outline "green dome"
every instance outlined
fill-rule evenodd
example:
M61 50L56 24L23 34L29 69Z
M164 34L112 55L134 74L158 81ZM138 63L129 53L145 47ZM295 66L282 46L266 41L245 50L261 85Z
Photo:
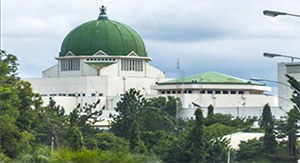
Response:
M62 44L61 49L59 56L61 57L66 55L70 51L76 56L91 56L97 52L97 51L101 50L110 56L127 56L133 50L138 56L143 57L147 57L147 55L143 41L139 35L133 29L126 25L112 20L107 19L106 14L104 16L100 14L98 20L89 21L77 27L70 32L65 38Z

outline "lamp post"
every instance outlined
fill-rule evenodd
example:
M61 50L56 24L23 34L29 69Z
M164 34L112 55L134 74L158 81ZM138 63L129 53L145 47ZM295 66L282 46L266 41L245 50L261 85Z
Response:
M272 58L277 57L281 57L290 58L292 63L294 60L295 59L296 59L300 60L300 57L291 56L287 55L279 54L264 52L266 53L263 53L264 58L265 57Z
M286 15L291 16L300 17L300 15L283 12L275 11L268 10L264 10L263 13L265 16L269 16L274 17L282 15Z
M300 91L299 91L295 88L290 85L289 85L285 83L273 80L266 79L260 78L255 78L253 77L249 79L252 81L258 81L256 82L262 81L274 83L280 84L286 86L290 88L294 91L297 92L298 95L300 95Z

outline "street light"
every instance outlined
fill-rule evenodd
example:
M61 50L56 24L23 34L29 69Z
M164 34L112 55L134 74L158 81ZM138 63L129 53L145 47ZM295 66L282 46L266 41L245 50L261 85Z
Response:
M296 59L300 60L300 58L298 57L291 56L279 54L265 52L264 54L263 52L263 56L266 57L270 58L277 57L281 57L290 58L292 63L294 59Z
M300 92L295 88L290 85L287 84L282 82L272 80L260 78L253 78L253 77L249 79L252 81L258 81L256 82L262 81L275 83L280 84L286 86L290 88L294 91L297 92L298 95L300 95Z
M266 17L267 16L275 17L279 15L286 15L291 16L300 17L300 15L292 14L284 12L274 11L268 10L264 10L263 13Z

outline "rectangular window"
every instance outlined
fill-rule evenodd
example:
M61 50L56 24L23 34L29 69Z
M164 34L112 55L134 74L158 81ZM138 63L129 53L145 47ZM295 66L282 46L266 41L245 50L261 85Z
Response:
M229 91L225 90L224 89L223 94L228 94L228 92Z
M124 71L143 71L143 60L139 59L122 59L121 62L121 70Z
M238 94L244 94L244 91L238 91Z
M216 94L220 94L222 92L220 90L216 90L215 93Z
M205 94L207 92L204 90L200 90L200 94Z
M213 94L213 91L212 90L208 90L207 93L209 94Z
M231 94L236 94L236 91L231 91Z
M80 70L80 59L65 59L61 60L61 71L76 71Z

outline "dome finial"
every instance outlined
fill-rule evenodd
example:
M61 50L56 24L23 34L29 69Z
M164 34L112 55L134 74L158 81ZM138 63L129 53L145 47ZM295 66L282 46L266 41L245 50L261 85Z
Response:
M98 17L98 20L105 19L107 19L106 8L106 7L102 5L99 9L100 11L100 13Z

